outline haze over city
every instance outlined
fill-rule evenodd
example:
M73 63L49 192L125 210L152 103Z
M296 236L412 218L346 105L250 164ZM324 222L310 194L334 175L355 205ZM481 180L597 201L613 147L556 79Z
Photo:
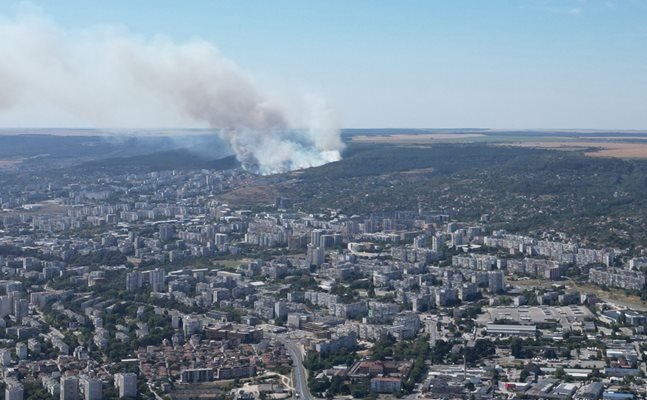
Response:
M545 400L646 400L647 392L647 0L399 0L307 1L263 0L22 1L0 0L0 400Z

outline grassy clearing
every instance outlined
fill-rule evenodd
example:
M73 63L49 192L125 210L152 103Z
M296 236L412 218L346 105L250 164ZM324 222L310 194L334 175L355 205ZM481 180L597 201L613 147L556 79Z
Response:
M519 287L528 289L533 288L538 288L549 289L554 285L565 285L568 289L572 289L581 292L594 294L605 301L638 310L647 311L647 303L635 295L628 295L624 290L615 288L604 290L597 286L585 283L578 283L571 280L555 282L535 279L528 280L508 281L513 285Z

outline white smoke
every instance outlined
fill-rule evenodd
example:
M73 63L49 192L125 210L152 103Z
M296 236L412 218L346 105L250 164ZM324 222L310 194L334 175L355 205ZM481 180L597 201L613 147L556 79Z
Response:
M80 31L64 30L38 13L31 12L15 18L0 19L0 124L6 125L2 117L34 118L34 125L41 125L40 116L55 114L55 119L99 128L114 127L176 127L187 124L211 127L228 142L245 168L265 175L316 166L339 160L343 144L331 113L324 103L312 96L305 96L297 110L261 92L250 77L233 62L220 54L212 44L201 40L178 43L162 37L142 38L112 27L95 27ZM37 115L38 110L48 110Z

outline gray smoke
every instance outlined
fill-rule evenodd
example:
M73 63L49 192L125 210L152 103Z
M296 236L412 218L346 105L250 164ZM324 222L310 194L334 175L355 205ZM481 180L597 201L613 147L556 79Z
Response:
M190 125L194 127L211 127L229 144L244 167L262 174L269 174L322 165L339 159L343 145L330 110L318 98L305 96L297 106L290 106L263 93L251 78L234 63L219 53L212 44L201 40L179 43L161 37L145 38L132 35L113 27L96 27L79 31L64 30L39 14L31 12L16 18L0 19L0 126L35 117L32 126L41 126L46 121L55 124L80 124L91 127L176 127Z

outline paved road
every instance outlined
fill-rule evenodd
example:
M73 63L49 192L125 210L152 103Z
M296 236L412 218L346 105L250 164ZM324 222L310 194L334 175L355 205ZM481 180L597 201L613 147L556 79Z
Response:
M164 399L160 396L158 394L154 389L151 382L147 382L147 386L148 386L150 392L153 393L157 400L162 400Z
M276 335L272 334L271 337L277 340L285 346L293 361L293 373L294 379L293 386L302 399L310 400L315 398L310 392L307 383L306 370L303 364L302 354L297 344L289 339Z

